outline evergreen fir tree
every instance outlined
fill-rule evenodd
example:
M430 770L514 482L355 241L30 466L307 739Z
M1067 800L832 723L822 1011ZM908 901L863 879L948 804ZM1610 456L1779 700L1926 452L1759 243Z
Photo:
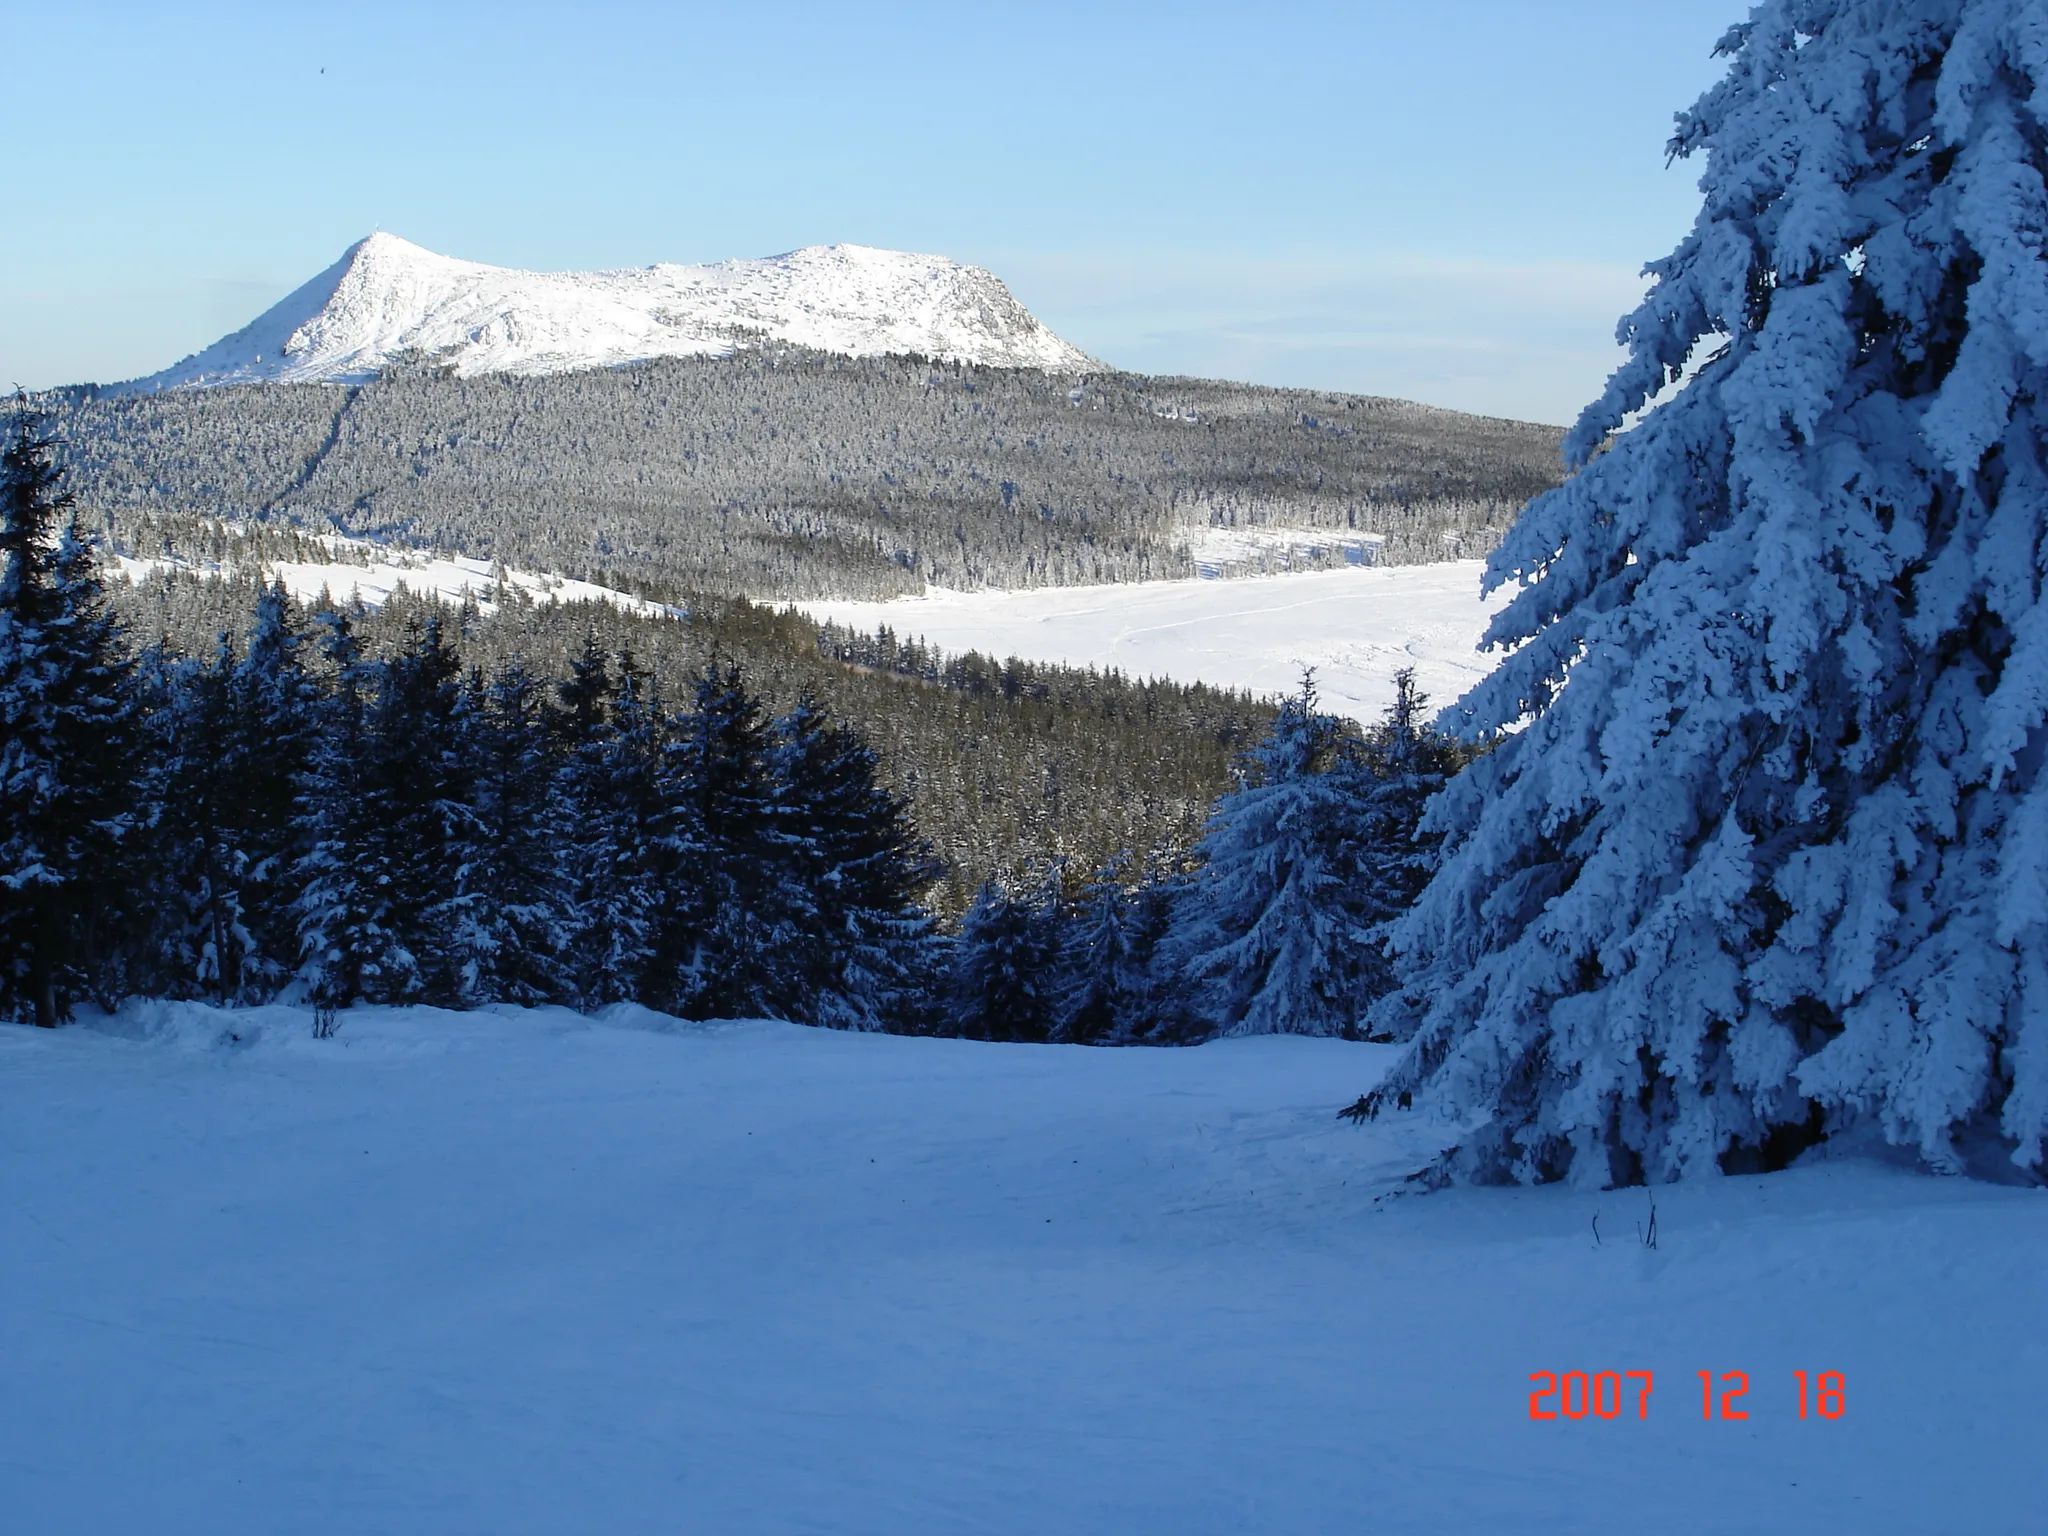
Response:
M133 666L107 605L90 552L65 514L70 502L39 417L20 409L0 461L0 1010L52 1028L69 1013L73 999L102 978L113 935L108 931L128 896L119 857L133 827L137 720L131 689Z
M516 661L488 683L473 673L463 696L461 735L471 756L467 776L475 801L459 824L449 853L455 867L456 894L450 911L462 998L468 1003L501 1002L530 1005L566 1000L572 993L561 961L568 944L565 892L549 819L550 793L554 778L541 685Z
M1190 1006L1214 1033L1351 1035L1382 971L1372 929L1379 907L1367 873L1371 805L1378 782L1339 720L1318 711L1312 681L1305 679L1300 693L1285 702L1269 734L1252 755L1245 784L1219 801L1197 855L1201 865L1182 892L1161 960L1189 988Z
M373 828L364 690L375 681L376 668L363 658L352 614L330 608L315 619L325 631L320 650L331 675L331 686L317 713L316 734L297 796L297 829L303 849L296 872L301 891L293 907L302 963L288 996L299 997L327 1015L364 997L385 940L376 875L368 860Z
M805 1010L804 968L798 954L799 935L818 928L818 914L802 878L799 829L785 824L794 807L778 796L768 759L772 736L766 714L735 663L709 665L697 682L694 711L678 723L672 755L683 798L664 820L664 844L680 876L663 929L660 984L666 1005L686 1017L800 1017Z
M1499 740L1433 804L1445 862L1396 935L1421 1000L1406 1061L1359 1111L1413 1094L1473 1128L1443 1166L1453 1176L1609 1184L1775 1166L1834 1126L1871 1123L1939 1168L1963 1169L1974 1141L2001 1136L2017 1164L2039 1168L2048 1131L2048 771L2040 747L2048 689L2048 608L2042 593L2048 426L2048 39L2037 0L1766 0L1721 42L1729 75L1679 121L1673 154L1707 156L1702 212L1622 331L1630 355L1567 441L1577 476L1527 509L1490 565L1489 582L1522 585L1490 633L1513 652L1459 707L1464 729Z
M298 946L292 913L296 790L308 761L317 693L296 656L301 641L292 604L280 586L260 592L250 627L247 653L238 660L229 637L220 636L212 661L155 664L150 736L151 867L154 887L148 924L152 987L177 995L198 995L224 1004L266 1001L296 968Z
M379 690L368 719L367 858L378 889L378 924L386 942L365 973L370 999L390 1003L427 1002L452 1006L462 995L455 939L459 868L456 848L475 841L469 824L473 801L467 777L470 756L462 736L459 657L447 643L438 615L411 629L406 647L379 667Z
M994 880L984 885L963 918L954 945L947 997L958 1032L972 1038L996 1041L1046 1041L1050 1036L1056 1020L1054 1000L1060 912L1058 898L1059 873L1056 869L1034 885L1015 891Z
M665 767L660 713L649 696L650 681L628 656L620 656L615 678L594 646L588 646L557 694L563 707L554 720L556 733L566 750L553 782L550 822L565 897L566 975L577 1006L587 1009L643 998L656 950L656 932L676 894L669 879L670 806L674 798Z
M1122 882L1125 861L1119 861L1099 872L1081 896L1061 930L1053 1004L1052 1038L1067 1043L1091 1044L1111 1041L1141 1029L1148 1001L1147 973L1156 935L1147 931L1145 906Z
M307 640L298 608L279 581L258 593L242 656L228 684L231 752L224 771L236 789L230 816L237 844L240 918L247 938L230 994L248 1003L268 998L295 973L300 956L294 909L296 864L303 850L299 841L298 794L311 760L321 707L320 691L308 673L302 654Z
M789 849L789 882L803 899L786 903L788 942L776 958L795 1016L833 1028L912 1030L930 997L933 925L919 898L940 872L928 848L917 835L906 803L879 783L876 755L853 729L832 723L809 692L777 724L769 757L776 833Z
M223 634L211 662L184 661L150 666L155 704L148 720L150 830L153 899L148 984L173 996L202 996L219 1003L237 1000L257 944L248 926L241 888L246 867L235 827L241 792L233 773L238 722L229 686L235 663L230 639Z

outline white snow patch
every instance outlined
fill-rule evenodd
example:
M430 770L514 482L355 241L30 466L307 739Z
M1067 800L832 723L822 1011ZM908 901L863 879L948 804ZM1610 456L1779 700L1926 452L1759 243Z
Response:
M1232 577L1241 567L1276 562L1284 568L1298 561L1324 562L1336 558L1352 566L1374 564L1385 542L1384 534L1265 525L1242 527L1210 526L1201 531L1191 546L1191 555L1203 580Z
M1293 690L1304 666L1314 666L1323 707L1361 719L1372 720L1391 702L1393 674L1410 666L1435 705L1447 706L1491 670L1495 658L1476 649L1488 621L1512 591L1480 598L1484 562L1473 560L1412 566L1352 568L1264 577L964 593L943 591L885 602L811 601L796 606L813 617L870 633L884 624L902 637L920 637L941 649L1121 671L1128 676L1168 678L1277 695Z
M473 599L484 614L495 612L504 598L514 592L533 604L603 602L646 617L680 616L681 609L577 579L495 566L492 562L456 555L402 550L336 535L324 535L317 540L345 558L330 563L263 561L258 571L263 582L281 581L294 597L305 603L326 595L343 604L353 599L375 609L401 590L456 606ZM136 584L165 569L193 570L205 574L226 574L219 565L202 566L172 557L139 558L115 554L105 558L110 573Z
M18 1531L571 1532L1312 1532L1978 1532L2037 1530L2048 1474L2026 1443L2048 1355L2033 1324L2048 1260L2048 1196L1851 1160L1657 1190L1658 1248L1637 1241L1648 1194L1486 1190L1386 1199L1435 1134L1406 1115L1358 1130L1332 1112L1380 1073L1393 1048L1271 1036L1180 1050L1089 1050L850 1035L765 1023L686 1025L640 1009L593 1021L562 1011L351 1010L323 1043L303 1011L152 1004L57 1033L0 1025L0 1506ZM1529 1420L1530 1374L1653 1370L1647 1420L1628 1382L1617 1419ZM1699 1371L1749 1373L1744 1422L1702 1420ZM1794 1370L1845 1374L1845 1416L1799 1419Z
M991 273L946 258L848 245L813 246L771 258L592 272L526 272L442 256L380 232L353 245L338 262L236 333L129 388L144 391L255 382L352 382L410 356L462 374L559 372L662 358L724 355L742 347L778 343L858 357L909 353L986 365L1078 373L1099 365L1038 322Z

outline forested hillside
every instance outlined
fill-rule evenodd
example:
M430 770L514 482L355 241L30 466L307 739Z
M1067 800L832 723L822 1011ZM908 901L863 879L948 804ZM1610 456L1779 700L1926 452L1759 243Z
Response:
M736 661L768 706L780 713L810 689L830 713L854 725L880 755L882 779L911 802L918 825L948 869L929 899L938 910L958 912L983 881L1064 859L1079 877L1128 849L1143 862L1167 863L1195 842L1213 800L1232 785L1232 763L1272 722L1273 706L1216 689L976 656L946 657L890 638L854 637L742 599L691 598L686 619L654 619L601 603L532 605L515 601L455 615L437 601L402 594L380 608L356 614L356 630L370 655L396 651L416 623L440 614L465 665L493 673L514 657L542 680L564 677L591 637L606 654L627 654L650 672L657 697L674 706L712 661ZM254 576L206 578L167 571L137 587L114 581L109 591L135 643L202 659L246 628L259 591Z
M1401 564L1485 552L1524 502L1559 482L1556 430L1372 398L1126 374L1075 378L893 358L854 360L806 353L757 351L723 359L670 361L552 376L451 378L426 369L395 370L364 386L267 385L117 397L80 387L41 400L65 446L81 514L124 549L204 538L195 519L223 518L439 548L667 598L702 590L756 597L884 597L938 587L1020 587L1193 575L1191 539L1210 526L1324 528L1376 546L1376 558ZM1334 537L1324 559L1346 558Z

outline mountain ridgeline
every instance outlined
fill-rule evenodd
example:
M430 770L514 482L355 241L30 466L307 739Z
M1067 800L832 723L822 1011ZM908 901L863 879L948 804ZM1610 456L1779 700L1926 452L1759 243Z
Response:
M1275 527L1328 533L1274 562L1332 564L1362 557L1405 564L1487 552L1525 501L1560 482L1556 430L1376 398L1122 374L1070 376L895 356L860 358L764 347L718 358L664 359L613 369L465 377L425 364L390 367L364 385L270 384L134 394L82 385L39 400L65 445L81 516L123 550L188 553L214 519L443 549L676 601L698 592L763 599L900 596L926 588L1030 587L1193 576L1204 530Z

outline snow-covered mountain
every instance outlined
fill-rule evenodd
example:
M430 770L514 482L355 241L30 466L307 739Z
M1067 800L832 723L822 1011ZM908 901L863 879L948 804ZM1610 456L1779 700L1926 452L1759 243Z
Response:
M460 375L557 372L667 357L722 355L744 345L775 342L854 356L912 353L986 365L1080 373L1096 364L1035 319L994 275L946 258L847 245L810 247L767 259L583 273L522 272L443 256L379 232L350 247L340 260L245 327L189 358L127 386L140 391L254 382L351 382L409 354L451 367Z

